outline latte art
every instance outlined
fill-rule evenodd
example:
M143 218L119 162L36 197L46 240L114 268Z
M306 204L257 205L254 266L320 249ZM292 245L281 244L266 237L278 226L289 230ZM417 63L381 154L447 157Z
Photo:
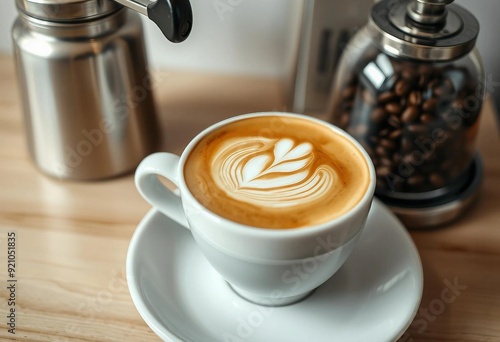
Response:
M227 195L237 200L256 205L277 208L298 206L315 201L320 201L328 194L335 190L335 184L338 180L338 176L333 168L327 165L321 165L314 167L313 162L315 158L312 145L307 142L297 143L292 139L288 138L276 139L269 139L257 137L251 137L243 141L236 139L227 141L215 155L212 164L212 176L218 186L225 191Z
M313 226L327 222L344 214L354 207L365 194L370 180L368 164L361 151L346 137L325 124L305 118L275 115L264 115L231 122L205 134L194 146L186 160L183 169L185 182L189 190L198 203L217 215L232 221L260 228L283 229Z

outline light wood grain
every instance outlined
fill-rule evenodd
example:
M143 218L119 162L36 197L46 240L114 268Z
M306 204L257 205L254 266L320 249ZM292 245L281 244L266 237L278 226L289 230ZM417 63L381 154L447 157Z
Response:
M457 279L458 283L467 287L452 303L446 304L443 313L436 315L431 314L427 316L422 310L417 315L413 324L402 341L500 341L500 163L498 127L492 102L487 100L482 114L477 146L483 159L484 167L484 178L479 199L475 206L458 221L442 229L424 232L412 232L412 236L419 250L423 265L425 281L424 294L420 308L427 309L434 305L434 312L443 311L437 303L441 298L441 293L446 286L444 281ZM427 321L427 328L422 330L423 320Z
M141 199L134 187L132 175L101 182L68 182L52 179L39 173L28 157L12 59L4 55L0 61L0 340L10 340L6 325L7 300L6 283L6 233L13 230L18 233L17 304L17 328L15 338L20 341L159 341L154 334L141 319L132 303L125 280L125 261L129 241L139 221L149 209L149 205ZM412 232L412 236L419 250L424 267L425 285L421 308L437 307L447 280L452 282L457 278L459 283L467 286L452 303L445 304L444 311L431 320L421 311L401 341L500 341L500 215L499 211L500 169L497 126L493 118L493 111L488 102L483 114L478 146L484 158L485 178L479 203L464 218L444 229L428 232ZM155 93L165 139L164 149L178 154L194 135L214 122L241 113L285 109L284 85L277 80L260 78L208 75L165 71L157 73Z

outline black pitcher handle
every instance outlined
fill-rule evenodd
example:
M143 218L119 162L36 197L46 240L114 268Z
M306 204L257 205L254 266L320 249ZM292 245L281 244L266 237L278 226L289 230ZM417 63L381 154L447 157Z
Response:
M149 17L152 21L156 23L166 38L170 41L176 43L184 41L189 35L191 31L193 20L193 16L191 6L189 0L158 0L155 2L150 2L150 0L113 0L116 2L126 7Z
M189 0L156 0L158 1L148 4L147 9L148 17L155 22L168 40L175 43L184 41L189 35L192 29L193 17L191 5Z

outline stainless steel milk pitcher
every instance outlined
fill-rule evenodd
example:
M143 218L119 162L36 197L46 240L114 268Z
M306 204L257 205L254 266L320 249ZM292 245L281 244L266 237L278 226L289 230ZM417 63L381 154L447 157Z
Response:
M62 179L89 180L108 178L132 171L145 156L157 149L160 136L153 98L153 89L156 83L148 71L142 25L138 12L146 15L154 21L171 42L180 42L186 39L192 28L192 14L189 0L160 0L156 2L123 0L116 2L108 0L16 0L19 15L12 29L15 58L29 152L38 168L46 174ZM132 8L135 12L123 7Z

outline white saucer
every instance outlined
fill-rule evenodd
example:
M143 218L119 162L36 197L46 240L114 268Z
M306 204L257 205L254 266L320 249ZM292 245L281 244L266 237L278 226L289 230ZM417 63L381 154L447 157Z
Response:
M181 227L154 209L149 212L139 225L131 241L127 258L127 281L133 301L143 319L158 336L165 341L216 342L255 342L356 341L393 341L398 339L408 327L415 315L421 299L423 284L422 267L418 253L409 235L403 226L383 204L375 200L372 207L365 230L352 254L341 269L309 297L301 302L284 307L272 308L255 305L240 298L207 262L197 247L189 231Z

